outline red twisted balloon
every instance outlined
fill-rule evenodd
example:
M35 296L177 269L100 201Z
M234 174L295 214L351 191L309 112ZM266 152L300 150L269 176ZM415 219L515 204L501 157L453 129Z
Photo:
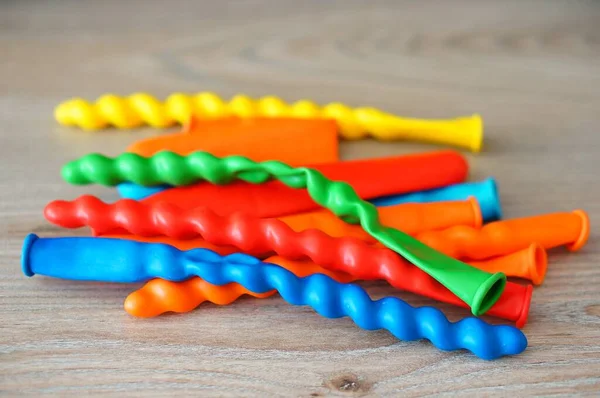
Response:
M90 226L97 235L124 232L145 237L162 236L178 239L202 238L211 244L229 246L234 246L248 254L265 256L274 253L290 260L308 259L330 270L342 271L362 280L385 280L394 287L444 302L467 308L469 306L427 274L411 264L389 249L370 245L355 238L349 237L334 238L319 230L313 229L296 232L279 219L260 219L242 213L220 216L209 209L200 207L185 211L174 204L163 202L150 204L124 199L108 204L93 196L85 195L73 201L53 201L45 207L45 217L52 223L68 228ZM533 287L508 282L500 299L486 314L514 321L520 328L526 323Z

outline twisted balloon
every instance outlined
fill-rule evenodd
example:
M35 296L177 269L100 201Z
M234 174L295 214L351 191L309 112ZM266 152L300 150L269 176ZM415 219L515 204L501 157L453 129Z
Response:
M239 253L223 256L206 249L197 249L184 252L169 245L142 243L127 240L95 238L41 238L31 235L26 238L23 249L23 268L26 275L40 274L67 279L110 282L133 283L158 278L181 282L197 275L211 284L222 285L235 282L256 293L265 293L276 289L285 301L294 305L308 305L321 315L328 318L350 317L359 327L368 330L386 329L399 339L409 341L426 338L441 350L467 349L481 358L490 360L503 356L521 353L527 347L527 339L519 329L507 325L493 326L473 316L452 324L440 311L431 307L414 308L398 298L385 298L373 301L361 287L351 284L341 284L322 274L315 274L301 279L280 266L264 263L254 257ZM91 260L95 266L89 266Z
M139 317L151 317L169 311L181 313L190 311L207 301L217 305L227 305L233 302L245 294L257 298L265 298L273 295L276 291L271 291L263 293L255 293L236 283L232 283L220 286L210 284L202 279L197 277L181 282L173 282L160 279L154 279L150 281L142 288L129 295L124 303L125 310L132 315Z
M284 117L333 119L337 121L342 138L353 140L365 138L369 136L383 140L410 139L434 142L466 147L475 152L480 150L483 137L482 119L477 115L449 120L426 120L403 118L369 107L352 108L341 103L335 102L320 106L311 101L303 100L290 104L275 96L269 96L258 99L254 99L244 95L237 95L227 102L212 92L203 92L193 95L178 93L172 94L163 102L146 93L136 93L126 97L109 94L102 96L94 104L78 97L62 103L55 110L55 118L62 125L75 125L87 130L101 129L111 125L121 128L135 128L146 124L156 127L167 127L176 123L185 124L194 116L202 118L219 118L233 116L244 118L255 117Z
M348 222L361 224L362 228L374 238L432 276L468 304L474 316L483 314L498 300L506 282L506 276L501 273L492 274L476 269L431 248L396 229L384 226L380 223L376 207L360 198L351 186L345 182L328 180L320 171L308 168L295 168L278 161L255 162L245 157L235 156L219 158L200 150L184 157L172 152L164 151L147 158L126 152L115 158L109 158L100 154L90 154L65 165L62 171L63 179L74 184L101 183L109 186L124 182L132 182L143 185L154 185L164 183L175 185L186 185L198 180L206 180L214 184L226 184L236 179L255 184L260 184L275 178L287 186L296 189L306 188L313 200Z
M144 286L130 294L126 299L124 303L125 310L131 315L139 317L153 317L168 312L182 313L191 311L206 301L219 305L228 305L246 293L256 298L265 298L272 295L275 291L262 294L253 293L237 283L232 283L220 286L213 285L196 276L185 281L175 282L157 278L147 282ZM268 258L265 262L281 266L299 277L303 277L318 273L327 275L338 282L345 283L355 280L352 276L339 272L332 272L308 261L291 261L275 256Z
M74 228L89 226L99 235L124 231L133 235L149 237L166 236L177 239L191 239L199 237L212 244L220 246L233 246L249 254L262 255L274 253L291 260L307 258L324 267L336 271L342 271L363 280L386 280L394 287L462 307L467 304L420 269L413 266L389 249L372 246L358 239L348 237L334 238L319 230L313 229L296 232L281 220L256 218L243 213L221 216L207 208L197 208L190 210L183 210L176 205L164 202L149 204L126 199L108 204L93 196L83 196L74 201L53 201L46 206L45 215L48 220L63 227ZM532 289L513 283L507 283L504 291L497 302L489 309L488 314L515 321L520 328L526 323Z

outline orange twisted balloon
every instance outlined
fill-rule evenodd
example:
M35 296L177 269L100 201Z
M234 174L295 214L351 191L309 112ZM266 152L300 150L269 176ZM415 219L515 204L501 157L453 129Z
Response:
M137 317L153 317L168 312L186 313L191 311L206 301L219 305L228 305L245 294L258 298L265 298L273 295L276 291L271 291L261 294L254 293L235 283L219 286L212 285L198 277L194 277L186 281L180 282L173 282L161 279L155 279L147 283L141 288L129 295L124 302L124 308L130 314ZM327 275L339 282L346 283L355 279L342 272L329 271L309 261L290 261L277 256L273 256L265 261L279 265L293 273L297 276L302 277L318 273Z
M172 312L183 313L191 311L201 304L206 301L219 305L228 305L245 294L258 298L265 298L275 294L275 290L260 294L254 293L235 283L219 286L212 285L197 277L195 277L183 282L175 282L159 279L150 281L142 288L129 295L124 302L124 308L130 314L137 317L153 317L166 312Z

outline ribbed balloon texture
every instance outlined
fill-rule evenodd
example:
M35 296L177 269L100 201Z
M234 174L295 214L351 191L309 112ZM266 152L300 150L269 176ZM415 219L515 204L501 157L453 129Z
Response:
M45 215L50 222L67 228L92 227L97 235L124 232L143 237L166 236L176 239L193 239L199 237L214 245L235 247L246 253L259 256L274 253L291 260L308 259L326 268L347 273L363 280L386 280L394 287L445 302L460 306L467 306L463 301L420 269L413 266L389 249L373 246L361 240L349 237L334 238L319 230L313 229L296 232L283 221L276 219L262 219L239 213L221 216L207 208L198 208L191 210L182 210L176 205L163 202L148 204L130 200L122 200L108 204L93 196L85 195L73 201L53 201L46 206ZM522 308L524 300L528 295L527 288L508 282L504 293L488 313L494 316L515 321L528 310Z
M449 120L427 120L402 118L371 107L352 108L339 102L330 103L322 106L308 100L302 100L289 104L274 96L253 99L245 95L237 95L227 102L212 92L204 92L192 95L181 93L172 94L163 102L146 93L138 93L125 97L109 94L102 96L94 104L78 97L64 102L55 109L55 117L58 122L65 125L75 125L87 130L97 130L111 125L121 128L131 128L147 125L158 127L167 127L177 123L183 124L189 121L193 115L202 118L219 118L233 116L245 118L252 117L274 117L319 118L334 119L338 123L340 136L346 139L355 140L370 137L383 140L410 139L441 143L465 147L477 152L481 149L483 137L482 119L478 114Z
M148 158L126 153L112 159L99 154L91 154L67 164L63 169L63 177L68 181L75 184L97 183L111 185L127 181L145 185L152 185L165 183L173 185L186 185L199 180L206 180L215 184L225 184L237 179L258 185L275 178L291 188L306 189L313 200L348 222L361 224L362 228L374 238L432 276L468 304L475 315L485 313L498 299L507 280L503 273L490 274L477 269L432 249L419 241L395 229L384 226L380 223L376 207L360 198L351 186L345 182L328 180L322 173L310 168L293 168L279 161L255 162L245 157L235 156L219 158L205 152L197 152L184 156L165 151Z
M353 284L341 284L322 274L315 274L301 279L282 267L264 263L254 257L239 253L223 256L206 249L197 249L184 252L168 245L143 243L117 239L89 238L51 238L41 239L31 235L26 240L23 250L23 268L27 275L40 274L67 279L129 283L141 282L156 278L182 282L196 275L212 284L219 285L235 282L255 293L264 293L276 289L286 302L295 305L307 305L326 318L337 318L348 316L360 327L367 330L386 329L399 339L407 341L426 339L438 348L447 351L465 349L484 359L491 360L502 356L519 354L527 347L527 339L519 329L507 325L493 326L473 316L452 324L440 311L431 307L414 308L398 298L389 297L373 301L361 287Z

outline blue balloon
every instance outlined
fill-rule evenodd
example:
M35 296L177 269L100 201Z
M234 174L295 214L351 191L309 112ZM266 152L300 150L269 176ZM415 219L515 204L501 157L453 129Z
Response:
M28 277L37 274L73 280L129 283L144 282L154 278L160 278L172 281L184 281L196 275L214 285L223 285L234 282L255 293L263 293L276 289L285 301L293 305L307 305L323 316L329 318L349 317L360 327L367 330L386 329L399 339L407 341L426 339L438 348L445 351L465 349L484 359L489 360L520 353L527 347L527 339L520 329L506 325L491 325L478 318L469 317L454 323L449 321L441 311L432 307L414 308L397 297L387 297L373 301L362 288L354 284L342 284L323 274L316 274L300 278L282 267L264 262L254 257L240 253L222 256L208 249L197 249L182 251L170 245L155 243L146 243L129 240L85 237L63 238L39 238L32 233L25 239L22 255L22 269Z
M128 182L117 185L116 189L121 198L125 198L137 200L141 200L152 195L163 191L167 189L171 188L171 186L166 184L148 187L143 186Z

